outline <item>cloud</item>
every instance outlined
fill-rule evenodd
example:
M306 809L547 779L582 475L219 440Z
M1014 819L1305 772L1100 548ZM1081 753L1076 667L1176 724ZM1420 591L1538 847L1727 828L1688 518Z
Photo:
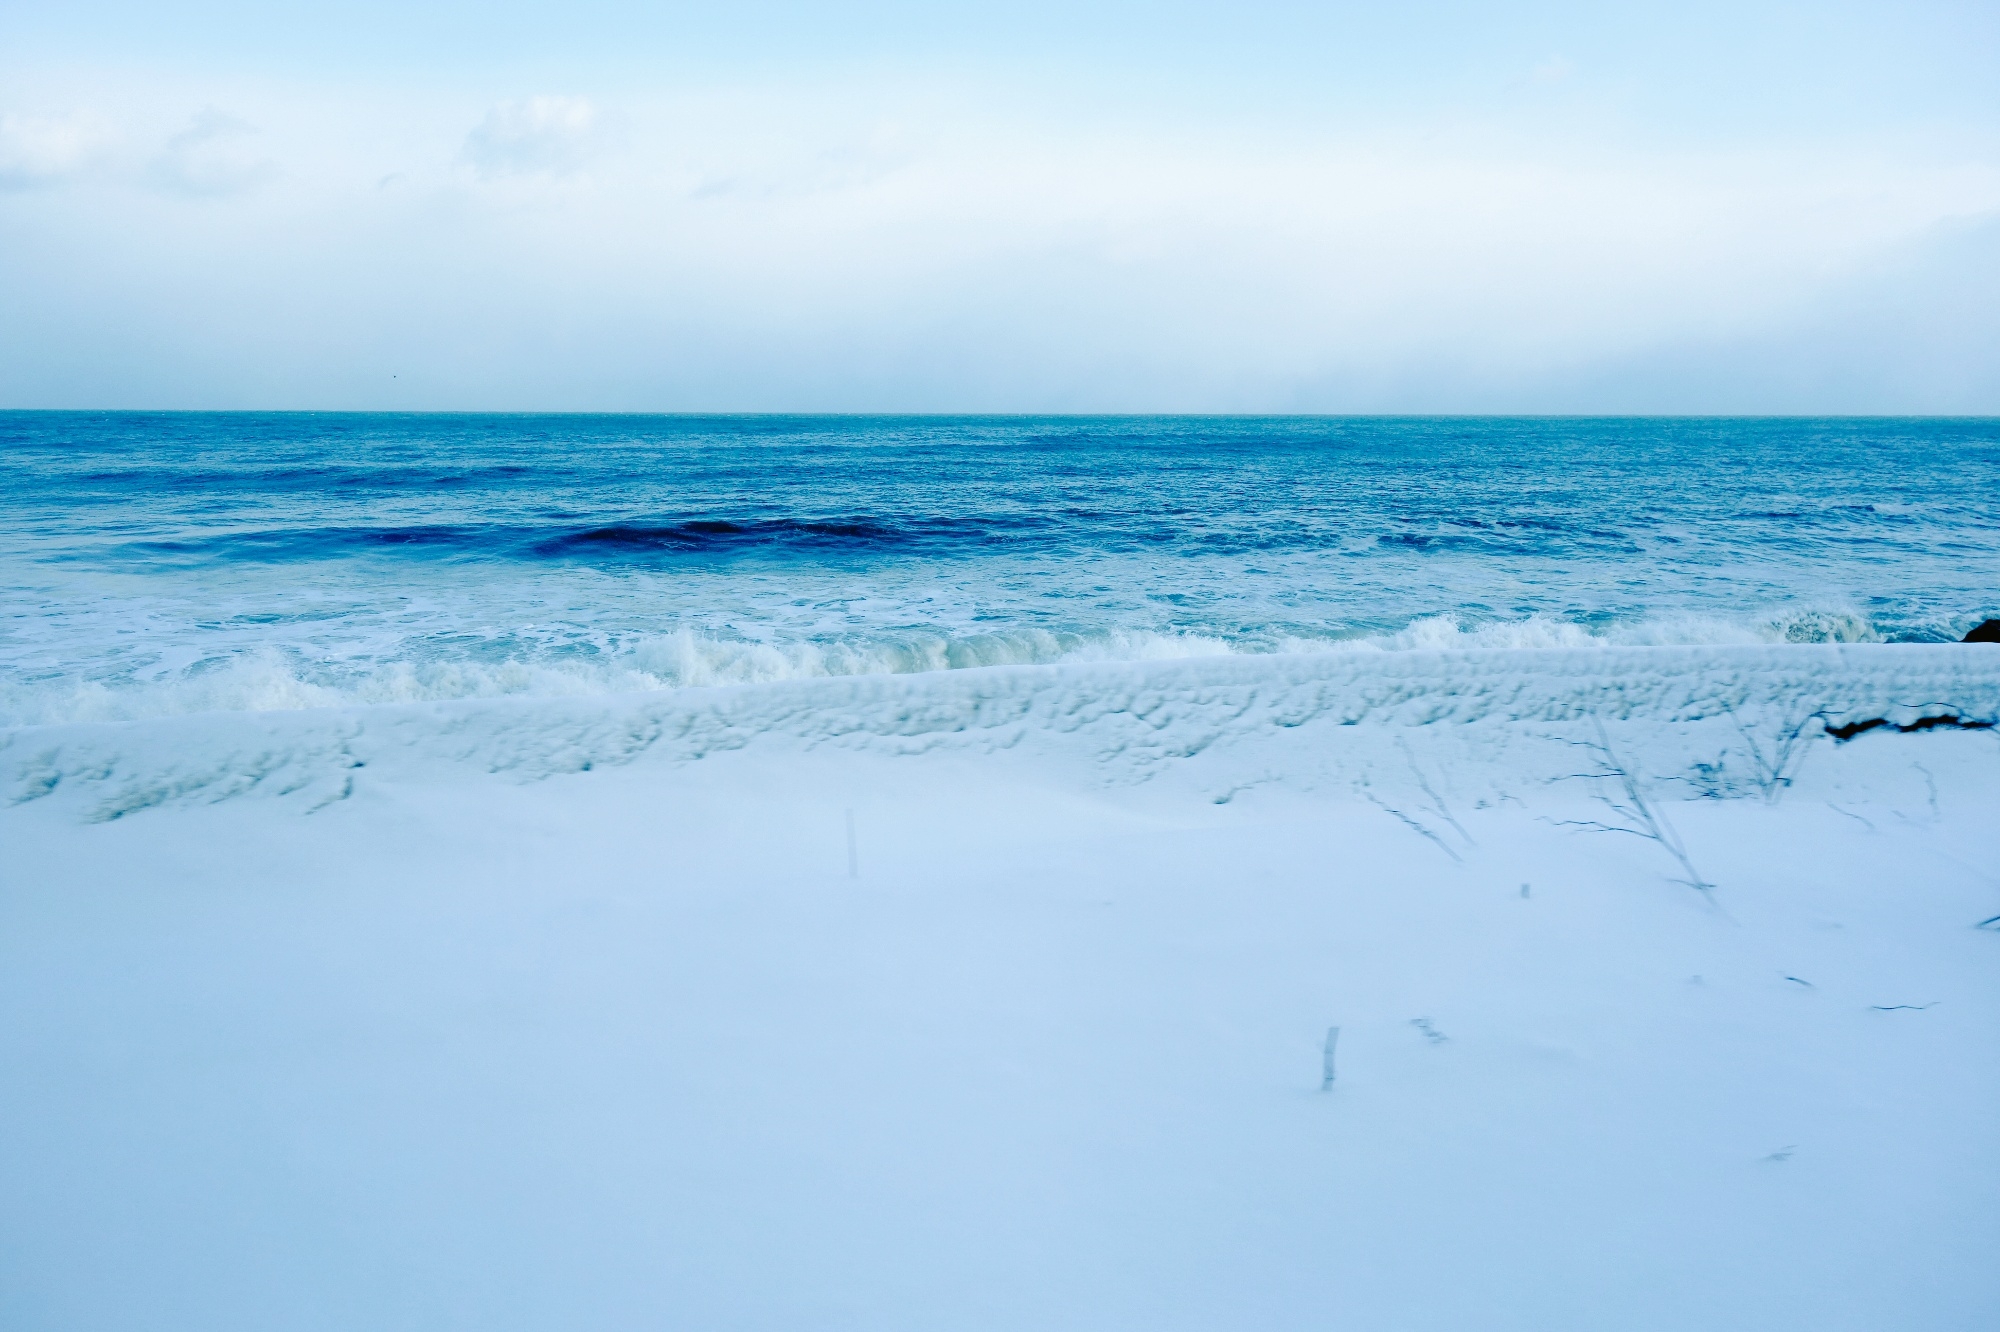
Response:
M95 160L105 141L104 131L93 121L85 117L14 115L0 115L0 189L17 190L52 184L82 172Z
M601 119L595 106L582 97L539 95L496 105L467 137L464 155L483 179L514 175L565 176L582 168L595 144Z
M169 139L148 173L153 184L172 193L203 197L224 197L246 193L277 174L275 163L255 153L255 127L236 117L211 107L198 112L186 128Z
M1949 259L1890 272L1889 257L1953 222L2000 212L2000 171L1986 146L1926 129L1877 137L1653 144L1584 118L1431 117L1413 125L1151 119L973 84L783 81L468 104L450 89L409 96L234 90L223 103L267 129L212 111L190 124L185 90L110 105L120 124L188 126L169 148L175 189L217 191L284 167L282 177L224 205L191 208L114 151L87 170L102 190L62 190L0 213L0 281L22 316L0 323L0 402L125 402L608 408L1529 410L1880 407L1992 409L2000 326L1954 297L1995 236L1977 227ZM1881 307L1849 282L1908 301Z

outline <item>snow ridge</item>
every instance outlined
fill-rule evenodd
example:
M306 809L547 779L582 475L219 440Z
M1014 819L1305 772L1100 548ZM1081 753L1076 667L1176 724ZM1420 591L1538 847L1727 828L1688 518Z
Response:
M492 700L289 713L217 714L128 723L19 728L0 738L0 790L15 804L68 795L87 821L113 820L163 805L219 802L247 796L292 797L307 812L346 798L371 778L437 778L465 770L520 781L644 762L686 764L752 747L896 756L946 751L977 759L1017 752L1084 769L1094 784L1117 787L1183 774L1222 801L1247 788L1275 783L1301 790L1420 789L1441 766L1495 797L1570 770L1599 722L1653 779L1682 782L1695 794L1732 797L1770 788L1765 751L1879 717L1893 730L1929 716L2000 717L2000 652L1953 646L1856 646L1417 653L1344 657L1318 655L976 670L924 676L850 678L583 699Z

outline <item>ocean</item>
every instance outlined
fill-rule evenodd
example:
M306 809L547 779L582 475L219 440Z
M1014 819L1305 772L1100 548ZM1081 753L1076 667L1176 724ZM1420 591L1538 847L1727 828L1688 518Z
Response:
M0 725L513 694L579 694L1007 664L1253 653L1484 647L1952 640L2000 605L2000 419L1755 419L677 416L19 412L0 414Z

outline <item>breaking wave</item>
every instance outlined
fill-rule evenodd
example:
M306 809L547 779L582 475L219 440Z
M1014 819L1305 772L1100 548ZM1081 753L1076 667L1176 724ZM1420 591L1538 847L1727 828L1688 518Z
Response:
M2000 521L1986 502L2000 469L1993 421L1376 418L574 417L0 412L0 725L457 699L704 688L776 681L1232 654L1593 649L1599 646L1917 641L1956 638L2000 608Z
M913 633L864 641L751 642L684 631L638 640L608 652L483 660L471 657L393 656L329 667L268 645L204 661L160 677L143 680L41 682L11 686L0 698L0 726L132 720L174 714L331 708L514 696L555 697L747 685L817 678L905 674L983 668L1287 653L1546 650L1637 646L1862 643L1885 641L1863 615L1816 611L1736 624L1696 617L1660 618L1594 629L1546 615L1473 624L1453 615L1424 616L1393 632L1319 637L1277 636L1232 641L1212 634L1144 631L1069 633L1022 629L967 635Z

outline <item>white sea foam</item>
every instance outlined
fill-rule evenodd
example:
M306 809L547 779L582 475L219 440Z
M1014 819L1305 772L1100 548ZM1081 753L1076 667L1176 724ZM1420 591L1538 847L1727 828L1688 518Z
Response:
M1809 610L1738 623L1693 616L1651 618L1598 631L1547 615L1473 624L1452 615L1422 616L1396 632L1345 636L1246 636L1234 642L1213 634L1135 630L1064 634L1031 628L958 636L922 631L871 640L756 642L685 631L641 639L604 652L495 660L387 655L325 666L270 646L201 661L142 680L48 681L12 685L0 693L0 724L13 726L127 720L205 712L273 711L516 696L563 697L744 685L839 677L916 674L987 667L1305 653L1489 651L1636 646L1736 646L1883 641L1864 616L1851 611Z

